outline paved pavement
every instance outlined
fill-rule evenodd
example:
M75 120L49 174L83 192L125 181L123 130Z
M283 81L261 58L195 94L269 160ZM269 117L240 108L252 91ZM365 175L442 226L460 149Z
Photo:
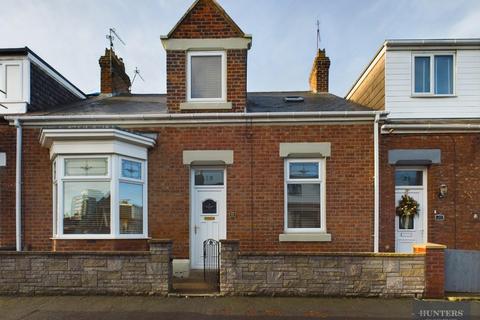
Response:
M176 319L208 320L231 319L279 319L283 320L296 319L412 319L412 311L413 299L351 299L329 298L187 298L135 297L0 297L0 319L4 320L58 320L62 319L101 320L128 320L158 319L165 320ZM480 302L471 302L472 314L476 316L469 319L480 319Z

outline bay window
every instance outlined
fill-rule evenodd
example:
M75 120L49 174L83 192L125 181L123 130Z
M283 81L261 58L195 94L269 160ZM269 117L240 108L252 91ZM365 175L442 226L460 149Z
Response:
M57 156L53 164L53 179L54 197L56 212L55 223L55 238L100 238L146 238L146 161L113 154L108 155Z
M324 197L325 191L324 178L325 160L299 159L285 159L286 166L285 175L285 231L297 233L300 232L325 232L325 222Z

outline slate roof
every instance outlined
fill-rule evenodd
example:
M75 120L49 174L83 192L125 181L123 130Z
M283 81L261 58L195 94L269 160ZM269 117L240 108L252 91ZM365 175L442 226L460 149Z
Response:
M123 95L111 97L105 96L96 96L72 104L51 109L47 111L39 112L29 112L28 115L53 115L57 116L80 115L106 115L139 114L157 114L168 113L165 94L133 94L131 95ZM346 100L332 94L316 94L309 92L256 92L247 94L247 112L251 113L264 112L297 112L320 111L371 111L371 109ZM304 98L304 102L285 102L284 98L288 96L299 96Z
M303 91L299 92L262 92L248 93L247 112L297 112L320 111L372 111L372 109L363 106L349 101L332 94L326 93L320 93L316 94L308 91ZM298 97L303 97L304 101L302 102L285 102L284 97Z
M138 114L150 114L167 113L166 98L166 94L133 94L131 95L121 95L112 97L106 96L99 96L91 97L85 100L64 106L57 107L43 112L29 112L28 115L53 115L57 116L80 115L115 115Z

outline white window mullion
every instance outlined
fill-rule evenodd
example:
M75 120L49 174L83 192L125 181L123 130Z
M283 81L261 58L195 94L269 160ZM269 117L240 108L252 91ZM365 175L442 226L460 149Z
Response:
M149 233L148 230L148 179L148 165L147 161L142 163L143 173L143 182L144 180L143 189L143 235L147 238Z
M57 194L59 199L57 209L57 220L58 222L57 235L63 235L63 219L64 197L63 190L64 188L63 183L64 171L64 159L63 157L59 157L58 162L57 172L58 182L58 190Z
M115 155L110 158L111 186L111 233L114 237L118 237L120 233L120 225L119 227L120 219L119 196L119 178L120 174L119 157Z
M430 94L434 94L435 92L436 84L435 73L436 75L435 64L435 55L430 55Z

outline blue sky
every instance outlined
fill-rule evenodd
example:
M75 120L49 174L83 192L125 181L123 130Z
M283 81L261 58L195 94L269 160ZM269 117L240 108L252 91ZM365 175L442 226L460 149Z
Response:
M341 96L345 94L386 38L433 38L480 37L480 1L476 0L252 0L219 0L220 3L245 32L253 35L253 46L249 54L248 85L249 91L305 90L309 87L307 81L316 48L316 19L321 21L322 44L332 61L330 76L331 92ZM88 94L99 90L99 74L98 59L107 45L106 34L109 27L115 27L128 46L117 45L117 53L124 58L130 76L136 66L140 69L146 82L135 82L133 91L139 93L165 93L165 53L159 39L160 35L167 34L194 0L0 0L2 11L0 22L0 47L15 47L28 46Z

